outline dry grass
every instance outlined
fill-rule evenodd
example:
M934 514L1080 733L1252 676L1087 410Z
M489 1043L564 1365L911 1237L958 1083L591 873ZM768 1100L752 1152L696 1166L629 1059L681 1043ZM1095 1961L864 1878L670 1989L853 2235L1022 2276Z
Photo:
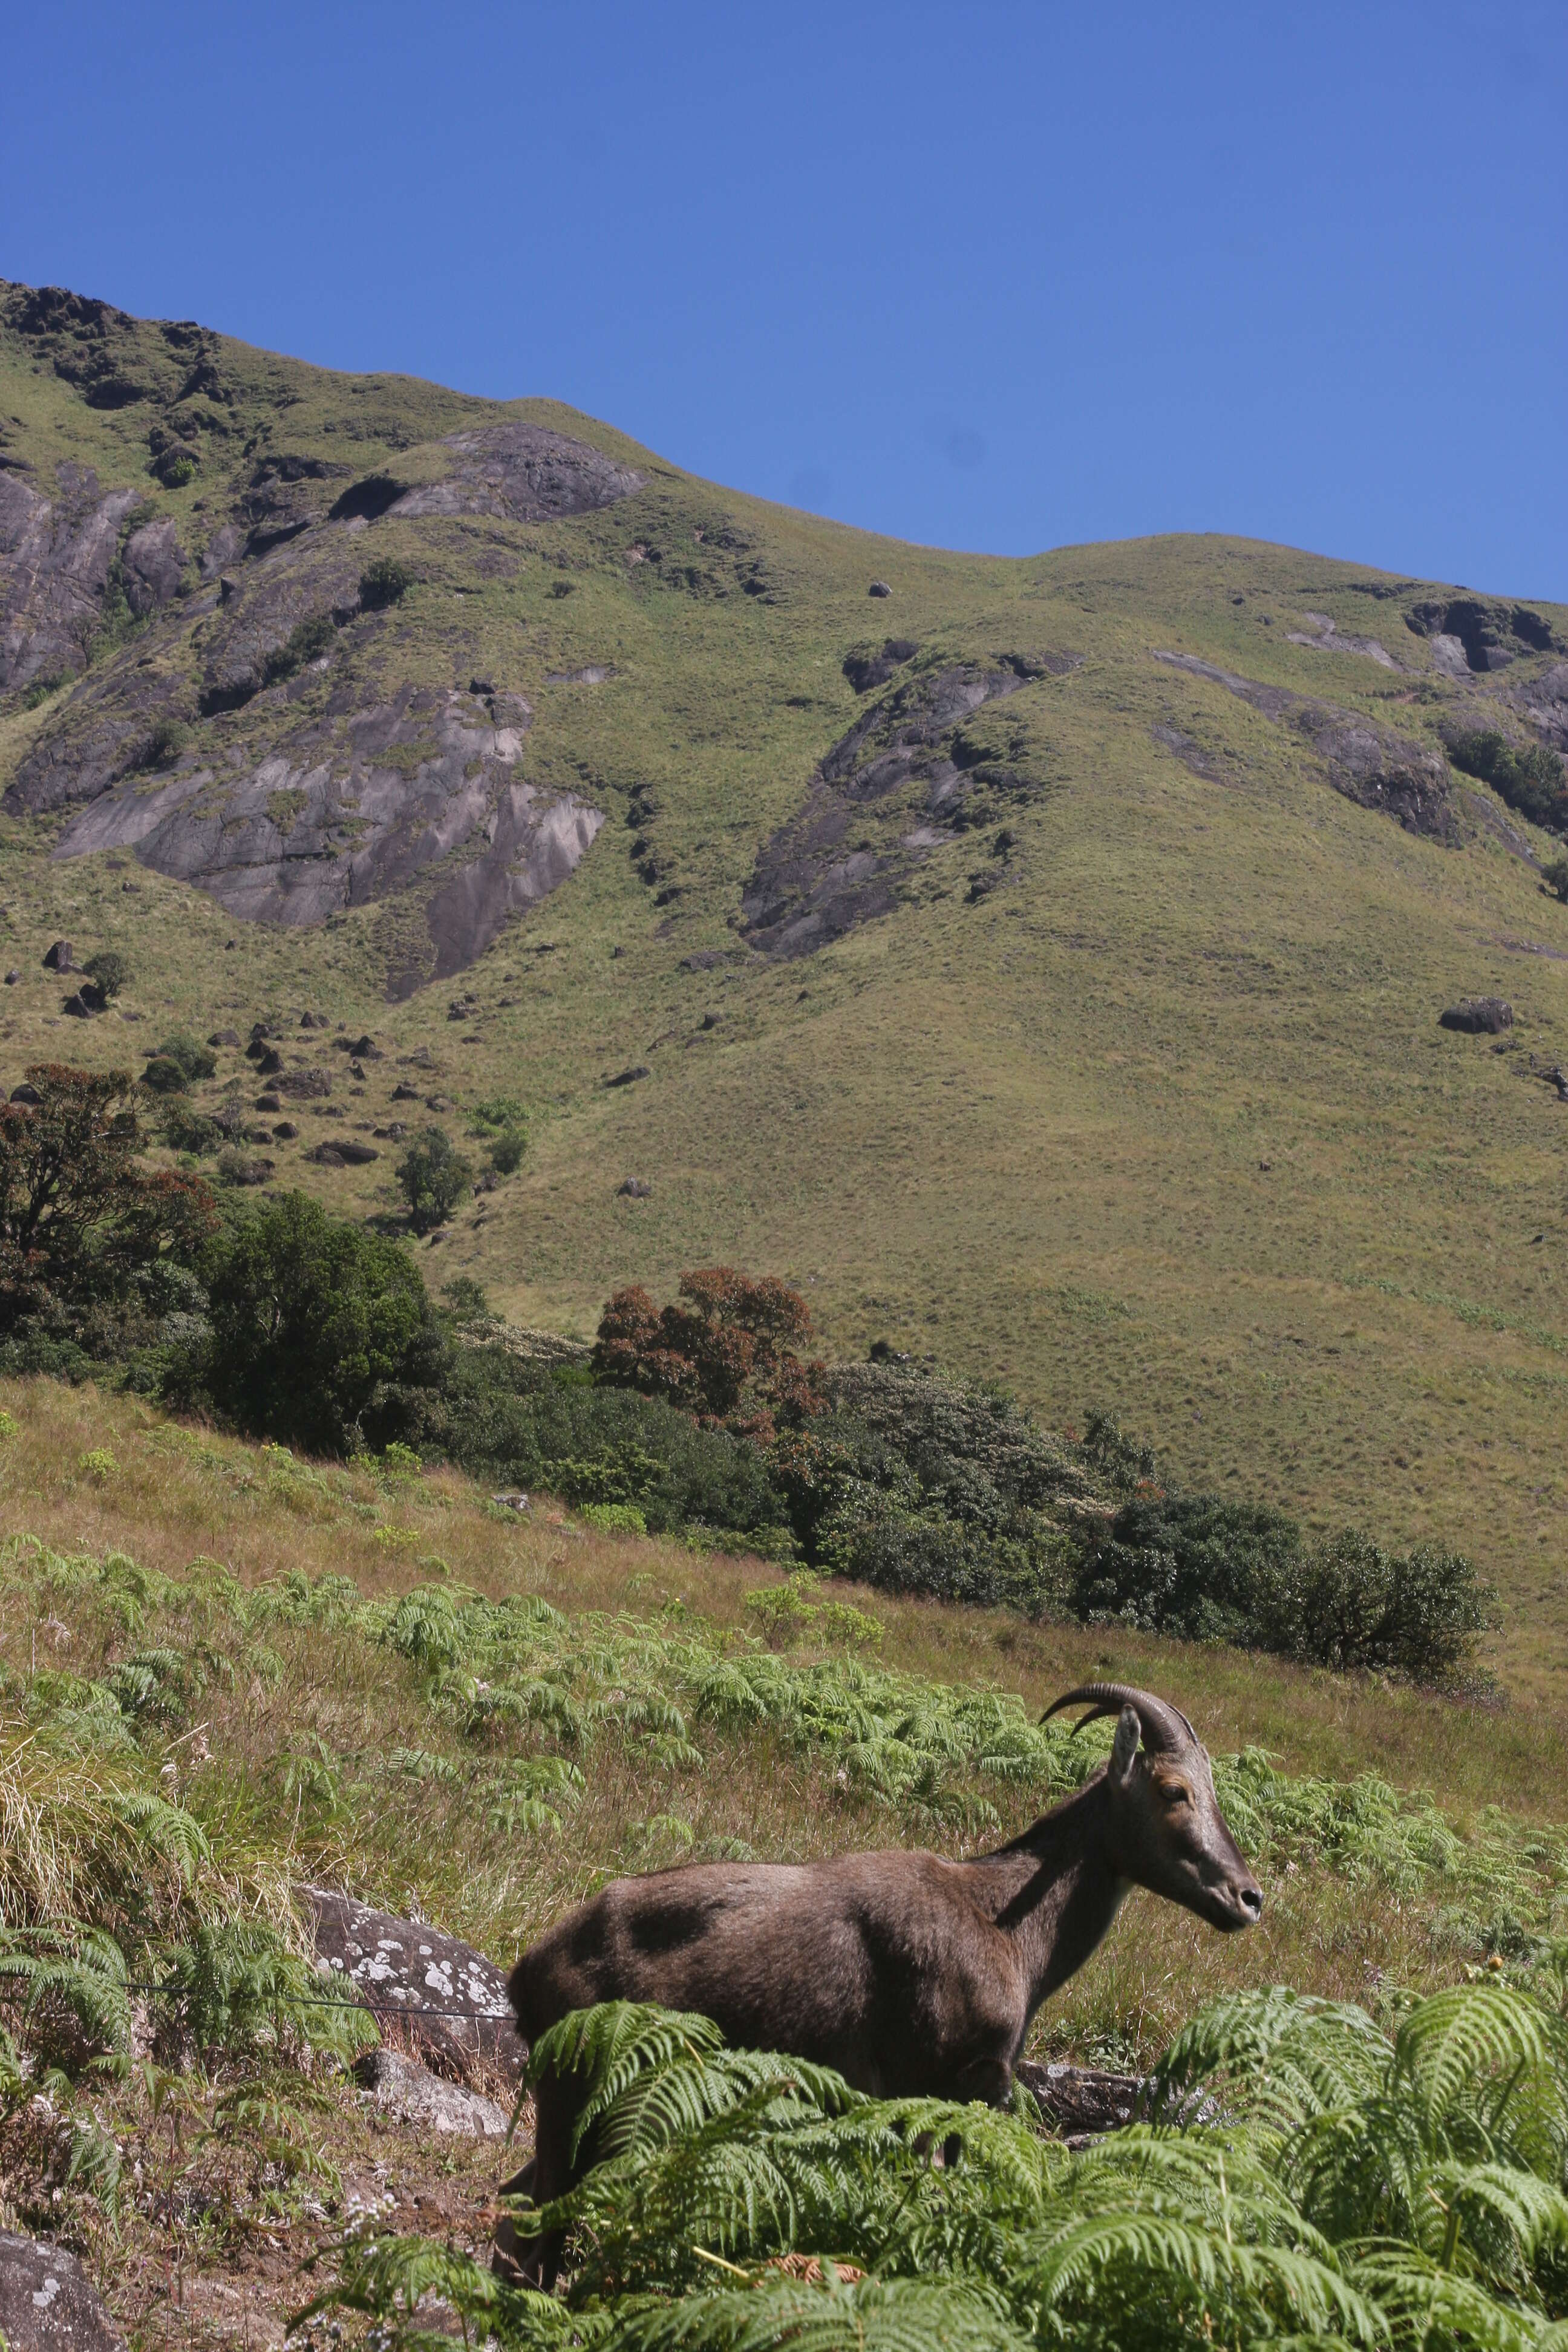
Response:
M396 1911L411 1904L506 1960L564 1907L612 1873L661 1865L719 1841L739 1839L761 1856L800 1857L887 1841L957 1844L957 1833L919 1829L834 1778L810 1752L771 1735L701 1730L702 1769L651 1763L647 1748L610 1734L585 1752L586 1787L560 1830L507 1835L488 1827L490 1768L504 1763L505 1740L465 1738L431 1702L413 1665L353 1629L265 1623L249 1649L231 1639L234 1678L214 1674L169 1752L166 1778L226 1849L264 1853L298 1874L343 1881ZM503 1520L465 1480L442 1472L390 1491L366 1472L296 1465L238 1442L174 1429L135 1402L37 1381L0 1391L19 1427L0 1451L0 1532L32 1534L62 1551L126 1550L144 1567L179 1577L196 1557L224 1561L247 1587L290 1574L346 1576L364 1599L449 1580L492 1599L537 1593L574 1619L591 1612L660 1639L691 1626L744 1628L747 1591L774 1579L764 1565L654 1540L596 1536L543 1501L527 1521ZM1541 1822L1563 1819L1560 1727L1544 1707L1485 1717L1425 1696L1342 1681L1221 1650L1194 1650L855 1593L884 1626L878 1663L940 1682L1018 1690L1031 1712L1085 1675L1110 1673L1167 1691L1191 1711L1216 1752L1261 1742L1292 1769L1343 1780L1369 1768L1405 1787L1430 1787L1461 1828L1489 1803ZM1282 1979L1354 1999L1384 1976L1422 1985L1447 1979L1457 1964L1453 1937L1436 1930L1436 1899L1291 1867L1274 1873L1263 1929L1228 1943L1148 1897L1134 1897L1106 1948L1042 2022L1051 2046L1149 2054L1199 2000L1226 1985ZM86 1676L134 1644L111 1616L54 1600L28 1623L11 1607L0 1642L7 1678L26 1674L39 1649ZM288 1794L288 1759L320 1751L331 1758L342 1794L336 1811ZM418 1779L385 1767L395 1748L444 1757L457 1777ZM1026 1794L988 1788L1008 1832L1028 1816Z

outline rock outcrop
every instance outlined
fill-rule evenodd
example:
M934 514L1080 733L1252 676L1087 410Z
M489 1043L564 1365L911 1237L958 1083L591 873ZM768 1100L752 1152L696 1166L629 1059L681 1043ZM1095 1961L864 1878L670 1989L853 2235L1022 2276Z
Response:
M14 2232L0 2231L0 2338L11 2352L123 2352L122 2340L75 2255L59 2248Z
M1437 753L1369 719L1272 685L1241 677L1189 654L1156 649L1154 658L1189 675L1220 685L1271 720L1296 729L1321 761L1334 789L1361 806L1380 811L1412 831L1455 846L1461 837L1447 764Z
M963 804L986 770L959 739L963 723L988 703L1015 693L1037 677L1065 675L1077 666L1077 656L1063 654L995 664L957 663L920 669L871 707L821 761L800 811L764 845L742 897L743 936L753 949L784 961L810 953L897 906L900 882L936 846L956 838ZM902 829L875 840L855 839L870 813L884 805L899 809Z
M426 1924L382 1913L339 1891L307 1885L299 1891L312 1916L318 1972L345 1988L374 2011L387 2039L403 2038L421 2060L460 2082L475 2071L513 2079L520 2075L528 2053L515 2029L501 1971L479 1951Z

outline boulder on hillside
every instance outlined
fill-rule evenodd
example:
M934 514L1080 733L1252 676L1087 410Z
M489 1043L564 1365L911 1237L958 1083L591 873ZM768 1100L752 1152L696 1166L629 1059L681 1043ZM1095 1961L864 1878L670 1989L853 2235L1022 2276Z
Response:
M317 1970L340 1980L375 2012L384 2038L404 2041L434 2069L462 2082L479 2070L515 2083L526 2063L527 2050L515 2027L501 1971L479 1951L427 1925L377 1912L348 1894L308 1885L299 1890L313 1916Z
M1445 1009L1439 1015L1439 1024L1447 1030L1473 1034L1496 1034L1512 1025L1514 1016L1511 1004L1496 995L1462 1001Z
M504 2137L510 2123L507 2109L480 2094L438 2075L396 2051L382 2047L366 2053L353 2069L361 2090L400 2120L441 2134Z
M52 943L43 957L44 968L61 972L68 971L74 969L72 943L63 938Z
M1048 2132L1073 2143L1123 2127L1135 2119L1143 2084L1141 2078L1063 2063L1040 2064L1024 2060L1016 2066L1016 2080L1033 2095Z
M76 2256L56 2246L13 2232L0 2231L0 2338L11 2352L123 2352L123 2343Z

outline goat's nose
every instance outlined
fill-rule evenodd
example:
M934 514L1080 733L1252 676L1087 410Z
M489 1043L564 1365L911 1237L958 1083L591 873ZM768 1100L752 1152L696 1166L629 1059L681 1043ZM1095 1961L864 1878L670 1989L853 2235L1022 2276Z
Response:
M1260 1889L1254 1884L1244 1886L1237 1891L1237 1903L1250 1923L1256 1923L1261 1915L1263 1905L1263 1896Z

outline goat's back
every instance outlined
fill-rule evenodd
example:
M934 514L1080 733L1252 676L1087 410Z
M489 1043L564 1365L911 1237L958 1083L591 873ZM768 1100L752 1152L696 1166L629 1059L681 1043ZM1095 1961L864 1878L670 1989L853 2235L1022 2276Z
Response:
M641 2000L711 2016L733 2045L781 2050L835 2067L860 2087L889 2094L941 2088L944 2053L1007 2035L1023 2014L1016 1961L1008 1940L974 1900L975 1885L965 1865L895 1849L806 1864L700 1864L611 1883L520 1958L507 1987L521 2031L531 2044L568 2011L612 2000Z

